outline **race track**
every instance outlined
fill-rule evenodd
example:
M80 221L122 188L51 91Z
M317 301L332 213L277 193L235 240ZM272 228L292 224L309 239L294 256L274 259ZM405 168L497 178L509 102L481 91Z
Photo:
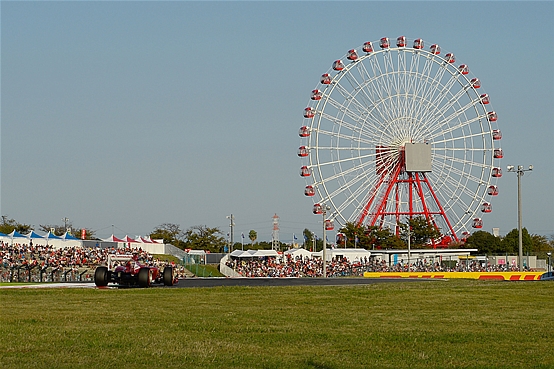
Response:
M173 286L154 285L152 288L196 288L219 287L233 286L252 287L263 287L272 286L276 287L295 286L350 286L374 284L379 283L418 282L445 281L445 279L432 279L392 278L390 279L384 278L287 278L190 278L179 280L179 283ZM0 288L15 289L42 288L97 288L93 282L63 282L59 283L17 284L0 286ZM107 286L100 289L110 289L118 287L114 285Z
M365 285L379 283L402 282L416 282L431 281L428 279L403 279L393 278L389 279L383 278L379 279L367 278L280 278L191 278L180 280L178 284L169 288L213 287L226 286L263 287L264 286L342 286Z

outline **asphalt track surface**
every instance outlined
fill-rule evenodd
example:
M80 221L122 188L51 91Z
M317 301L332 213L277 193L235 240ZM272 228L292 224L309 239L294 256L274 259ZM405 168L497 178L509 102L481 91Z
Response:
M380 283L417 282L444 281L446 279L398 278L381 278L377 279L373 278L311 278L190 278L188 279L181 279L176 285L172 286L154 285L153 288L199 288L222 287L240 286L245 287L269 287L306 286L356 286L374 284ZM97 288L93 282L62 282L60 283L18 284L12 286L6 285L0 287L10 289L51 288ZM114 284L104 288L118 288Z
M178 284L169 288L191 288L231 286L256 287L264 287L273 286L277 287L290 286L351 286L366 285L380 283L403 282L416 282L431 281L431 279L393 278L381 278L377 279L373 278L191 278L179 280Z

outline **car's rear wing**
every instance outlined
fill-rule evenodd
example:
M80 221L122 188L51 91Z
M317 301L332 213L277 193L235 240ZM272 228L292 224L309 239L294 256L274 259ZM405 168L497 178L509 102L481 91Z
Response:
M123 264L124 264L128 261L134 260L133 259L133 255L129 254L122 255L120 254L109 254L108 257L108 269L111 270L113 269L116 263Z

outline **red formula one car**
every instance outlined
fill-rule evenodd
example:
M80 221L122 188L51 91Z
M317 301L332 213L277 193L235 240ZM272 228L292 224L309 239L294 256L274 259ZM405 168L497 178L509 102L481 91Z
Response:
M171 286L177 283L177 278L174 277L173 266L168 266L164 267L163 273L156 267L140 263L135 255L108 255L108 266L100 266L96 268L94 279L96 286L103 287L111 283L124 287L149 287L155 284L162 284L166 286Z

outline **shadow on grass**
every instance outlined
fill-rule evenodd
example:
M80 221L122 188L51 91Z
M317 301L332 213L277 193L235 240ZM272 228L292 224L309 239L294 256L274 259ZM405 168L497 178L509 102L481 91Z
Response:
M312 358L313 359L308 359L306 362L306 366L307 368L320 369L334 369L338 368L336 366L323 363L317 361Z

